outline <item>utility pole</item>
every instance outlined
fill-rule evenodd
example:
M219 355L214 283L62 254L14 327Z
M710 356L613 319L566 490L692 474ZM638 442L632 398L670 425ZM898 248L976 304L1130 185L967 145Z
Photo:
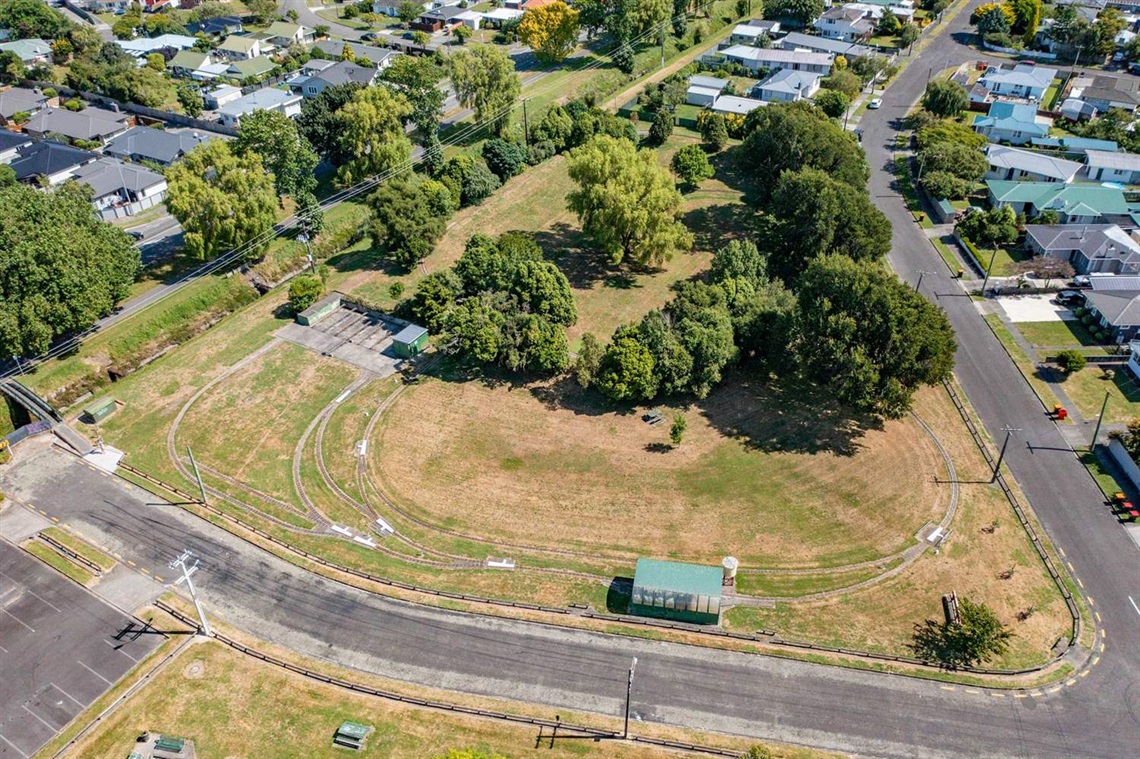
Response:
M307 258L311 273L316 276L315 264L310 243L310 238L307 232L300 233L297 238L304 242L307 252Z
M187 446L188 454L195 477L200 491L201 503L208 506L206 493L201 475L195 459L194 458L190 446Z
M181 569L182 577L175 584L180 585L185 582L198 614L202 627L202 633L207 636L212 636L212 631L210 627L203 608L198 598L190 576L198 569L198 563L196 559L191 567L186 564L192 555L191 551L185 550L180 556L169 564L170 569Z
M1094 453L1099 434L1104 418L1110 393L1106 390L1104 399L1091 442L1090 441L1089 451Z
M982 286L981 293L984 299L986 289L990 275L996 260L997 249L996 246L990 260L989 265L986 270Z
M529 125L527 107L527 98L522 101L524 116L524 140L527 146L530 147L529 134Z
M20 356L17 354L13 356L13 360L14 359L17 365L20 376L23 376L24 373L20 359Z
M625 713L623 739L628 739L629 733L629 728L630 710L632 691L635 670L638 660L635 656L628 671L627 692L625 706Z
M1019 428L1012 428L1007 425L1001 429L1007 433L1000 451L999 456L994 468L993 475L991 479L991 483L996 482L1006 451L1009 442L1013 432L1022 430Z
M666 64L665 57L665 46L666 32L665 21L664 18L661 22L659 35L661 52L660 68L664 69Z
M919 293L920 289L923 279L924 275L929 274L934 276L935 272L925 271L918 271L919 277L915 287L915 293Z

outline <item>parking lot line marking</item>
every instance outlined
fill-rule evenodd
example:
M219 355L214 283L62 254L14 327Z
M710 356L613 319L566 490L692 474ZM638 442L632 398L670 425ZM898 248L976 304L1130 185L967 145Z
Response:
M1090 606L1090 607L1094 607L1096 605L1094 599L1090 596L1086 596L1087 600Z
M40 722L50 729L53 733L58 731L57 727L52 725L38 715L33 712L26 704L21 704L22 708L32 716L36 718Z
M43 516L47 516L47 512L42 509L37 509Z
M1063 549L1059 546L1057 546L1058 550L1060 554L1063 558L1066 558L1066 555Z
M1139 607L1134 599L1130 596L1128 596L1130 602L1137 613L1140 614L1140 605Z
M1065 685L1068 686L1074 685L1078 682L1076 678L1071 678L1065 682Z
M136 563L130 560L127 560L126 563L133 568L137 566Z
M1017 693L1012 695L1014 696L1012 697L1019 699L1023 699L1028 697L1028 695L1023 693Z
M1086 669L1080 673L1079 673L1078 677L1082 677L1080 678L1087 677L1090 673L1090 671Z
M1001 693L991 693L990 695L991 697L1000 698L1005 698L1006 696L1005 694Z
M142 574L149 576L150 574L149 570L145 568L140 567L139 570Z
M1071 562L1071 561L1066 560L1066 565L1069 569L1069 570L1075 574L1075 570Z
M1077 577L1076 580L1079 586L1083 589L1084 589L1084 587L1083 583L1079 577Z
M51 685L62 693L68 698L78 705L81 709L85 709L87 705L81 702L62 689L59 685L53 682Z
M1030 696L1035 697L1039 697L1043 695L1042 691L1038 690L1029 693Z
M1098 623L1102 623L1102 619L1101 616L1098 611L1094 613Z
M105 642L114 650L125 656L129 659L137 663L140 660L132 656L125 651L120 643L113 642L110 640L104 639Z
M80 665L99 678L109 685L113 685L113 682L109 680L81 661L76 660Z
M25 586L23 591L25 592L48 606L58 613L62 613L62 610L57 607L49 601Z
M7 653L9 653L9 651L2 646L0 646L0 652Z
M977 694L981 693L980 692L980 691L976 689L975 689L968 688L964 689L966 693Z
M940 688L947 691L953 691L957 689L953 686L943 685L941 685Z
M24 752L17 746L10 741L1 734L0 735L0 740L3 740L6 744L10 746L22 756L26 759L29 755Z
M1062 688L1061 686L1057 686L1046 691L1047 693L1052 694L1059 692Z
M159 582L164 582L164 579L161 577L157 575L154 575L154 579Z
M53 522L58 523L60 521L58 517L52 516L50 517L49 517Z
M1099 663L1100 659L1100 655L1094 655L1093 659L1091 661L1091 665L1089 666L1095 666Z
M17 617L9 612L5 609L0 609L2 611L10 617L15 620L30 631L34 633L36 630L25 623Z

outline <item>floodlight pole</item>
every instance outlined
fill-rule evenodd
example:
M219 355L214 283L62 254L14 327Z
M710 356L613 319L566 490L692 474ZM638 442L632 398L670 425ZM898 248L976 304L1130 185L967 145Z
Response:
M629 726L631 699L635 670L638 661L637 657L633 657L629 670L628 669L627 691L625 705L625 710L623 739L628 739L629 733Z
M208 505L205 487L196 461L193 456L191 447L187 445L187 450L191 465L199 488L201 501L202 505Z
M191 574L198 569L198 560L194 561L193 566L187 566L187 561L192 555L190 551L186 550L176 559L169 564L170 569L181 569L183 577L175 583L180 584L184 581L190 594L198 614L201 624L201 632L208 637L213 634L203 608L199 600L191 580Z
M1095 448L1099 434L1104 418L1110 394L1106 389L1103 403L1089 448L1089 452L1095 452Z
M20 376L23 376L24 373L19 354L13 355L13 359L14 359L17 365Z
M1006 436L1004 440L1000 451L999 456L994 468L991 483L996 482L999 475L1001 466L1003 462L1007 447L1013 431L1021 431L1020 428L1012 428L1007 425L1001 429L1006 432Z

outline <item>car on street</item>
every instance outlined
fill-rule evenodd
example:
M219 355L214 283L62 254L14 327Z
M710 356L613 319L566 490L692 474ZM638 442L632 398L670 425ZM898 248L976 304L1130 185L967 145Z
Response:
M145 238L145 234L143 232L136 230L127 230L127 232L133 239L137 241L141 241Z
M882 104L882 98L873 98L868 104L868 109L879 109Z

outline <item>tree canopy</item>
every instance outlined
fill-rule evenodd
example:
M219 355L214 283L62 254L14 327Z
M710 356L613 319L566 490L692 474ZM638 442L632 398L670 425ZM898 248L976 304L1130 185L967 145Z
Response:
M317 182L314 174L319 158L307 141L299 134L297 126L293 120L278 111L259 110L242 117L239 134L233 145L233 150L239 157L250 153L259 155L265 168L273 174L276 193L280 197L310 194L315 190Z
M368 202L372 215L372 220L369 229L374 245L386 247L392 260L409 271L421 260L428 256L445 230L447 216L434 207L431 198L424 188L424 183L409 174L386 181L371 195Z
M504 50L494 46L482 45L471 49L451 54L448 63L451 75L451 81L460 102L465 106L475 110L476 121L487 124L497 136L501 134L509 123L511 109L521 92L521 83L514 62Z
M698 145L685 145L676 151L671 160L671 168L684 184L691 186L697 186L703 179L711 178L714 174L714 170L704 150Z
M444 90L439 86L446 73L433 56L400 55L395 57L389 66L381 74L382 80L394 89L401 93L411 106L411 118L422 134L434 133L439 127L443 105L446 97Z
M567 196L568 206L577 213L585 231L615 264L627 261L639 266L661 265L677 251L690 249L693 238L679 218L682 199L668 171L658 164L656 154L648 149L640 150L627 140L601 134L571 152L568 163L569 174L579 187Z
M911 648L919 658L939 664L948 669L976 666L1006 652L1012 634L1000 621L992 610L983 604L974 602L965 597L960 597L958 603L960 622L941 622L929 620L922 624L916 624Z
M823 0L771 0L766 4L767 16L773 18L780 18L792 20L806 26L821 15L824 11L825 5Z
M954 333L944 312L908 287L892 273L873 262L857 262L845 256L829 255L814 259L797 282L797 357L805 375L833 389L839 399L854 407L896 419L909 410L913 393L922 385L932 385L950 376L956 345Z
M0 6L0 27L11 30L13 39L38 38L51 40L63 37L69 30L72 25L63 15L41 0L6 0Z
M558 63L565 59L576 47L579 31L579 13L562 2L554 2L526 10L518 25L517 29L520 40L533 49L538 59L548 63Z
M933 79L927 83L922 102L924 108L931 113L940 118L950 118L958 116L967 108L969 103L968 94L963 86L951 80Z
M128 294L140 265L138 250L125 232L97 218L92 208L90 187L69 183L45 192L19 183L0 187L0 241L0 349L4 356L39 354L47 350L54 338L90 327L99 318L109 313Z
M349 158L338 168L337 181L343 185L351 185L366 178L390 172L409 170L412 145L404 130L404 121L412 114L412 108L403 96L383 87L368 87L356 91L349 102L339 109L336 116L340 124L338 139L340 150Z
M320 156L335 166L340 166L351 157L347 150L350 146L341 142L341 135L347 124L337 115L341 108L352 100L355 95L362 87L356 83L346 83L326 88L317 96L303 100L301 113L296 120L299 133L316 149ZM397 61L403 58L413 56L398 56Z
M203 260L208 260L257 238L272 227L276 220L276 197L272 174L266 173L260 157L252 152L242 156L235 155L228 142L214 140L197 147L180 161L166 170L168 184L167 207L184 228L184 249L191 255ZM253 257L265 250L269 237L264 237L247 251L247 257Z

